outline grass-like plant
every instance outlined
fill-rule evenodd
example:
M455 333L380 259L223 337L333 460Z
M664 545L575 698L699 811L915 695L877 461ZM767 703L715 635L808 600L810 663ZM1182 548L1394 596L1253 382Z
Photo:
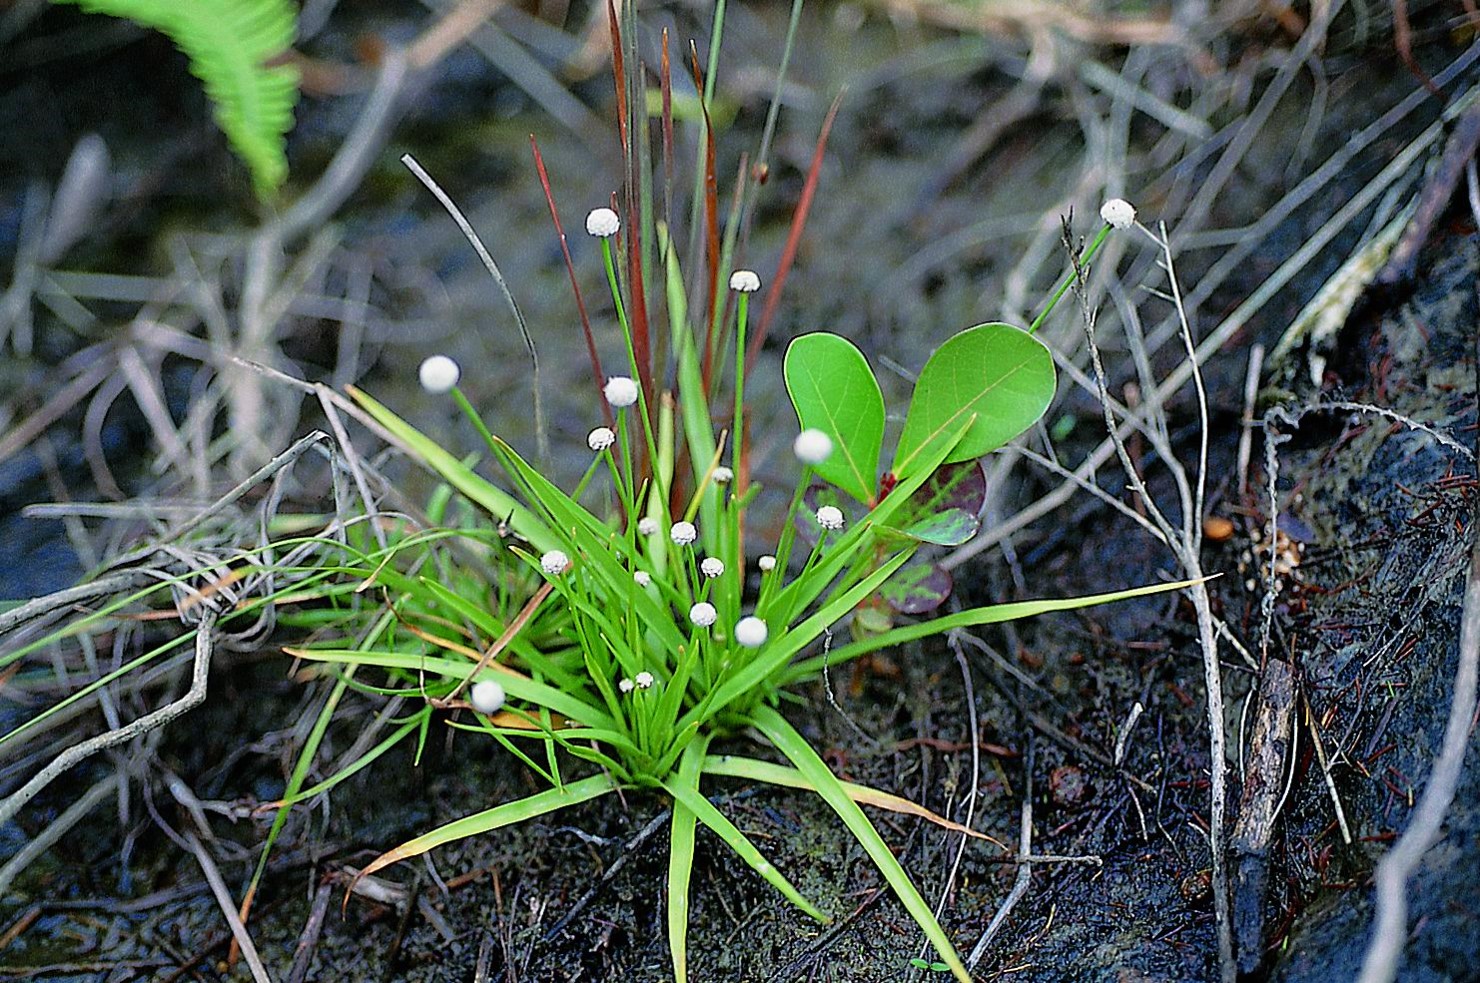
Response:
M890 472L878 477L885 429L882 394L866 359L848 340L822 331L798 337L787 351L784 377L799 420L797 482L779 540L758 558L748 552L746 519L759 487L746 481L747 324L756 273L734 271L730 398L712 398L698 382L700 338L675 336L677 393L649 393L619 274L621 220L605 207L589 214L586 229L598 239L629 373L603 380L613 425L590 430L591 465L569 493L493 432L458 386L459 367L443 355L423 362L420 380L430 392L449 393L478 431L508 484L503 488L360 389L350 391L361 407L427 467L484 513L463 527L408 536L354 557L343 569L386 594L389 614L351 641L322 641L289 649L297 657L345 666L345 679L368 666L389 671L387 691L422 697L426 706L391 738L426 729L431 708L472 711L455 725L495 739L546 779L550 789L475 813L403 843L363 868L361 877L437 847L625 789L650 789L672 799L667 930L676 980L686 980L687 912L697 826L706 826L799 909L826 923L826 899L807 899L704 794L705 778L727 776L816 792L836 812L958 980L970 976L929 907L860 806L904 811L968 833L964 828L894 795L840 781L778 708L784 696L836 665L878 649L949 630L1104 603L1184 586L1165 584L1074 598L991 605L878 631L862 620L848 643L817 653L822 635L899 576L923 545L962 543L977 531L975 510L960 507L953 469L1003 445L1041 418L1057 381L1050 353L1028 330L992 322L959 332L933 354L919 376ZM432 542L459 538L479 556L474 565L458 567L439 554L435 573L417 573ZM866 512L851 522L837 505L807 503L814 479L853 497ZM729 740L761 735L787 763L736 752ZM1107 222L1082 258L1088 261L1111 228Z

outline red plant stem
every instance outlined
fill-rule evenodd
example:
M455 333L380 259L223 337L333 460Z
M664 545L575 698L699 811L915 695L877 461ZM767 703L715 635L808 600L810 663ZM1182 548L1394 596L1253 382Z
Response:
M799 244L815 194L829 134L841 104L843 93L839 93L825 117L783 251L767 295L766 302L755 335L750 342L747 354L747 362L753 364L767 336L783 288L795 259Z
M629 107L628 81L622 34L618 21L614 0L607 0L608 20L613 57L614 84L617 103L618 125L623 163L625 208L618 208L614 199L613 209L624 215L624 239L626 244L630 323L634 356L637 363L638 381L650 405L654 395L648 321L642 272L640 217L636 200L637 177Z
M705 394L711 396L714 390L712 377L715 352L724 349L728 343L728 318L732 296L727 293L724 302L717 304L718 310L714 311L706 333L702 373L702 382ZM732 226L738 221L748 169L748 156L742 153L736 176L732 207L729 217Z
M691 40L690 49L692 72L696 90L700 95L700 105L705 127L705 159L704 192L708 286L706 305L709 321L706 332L706 338L712 338L713 333L719 276L720 243L719 239L716 164L716 151L711 118L702 96L704 84L696 47ZM705 389L707 395L710 389L709 381L706 376Z
M621 33L613 0L607 0L608 23L613 55L613 70L619 133L619 138L625 159L628 151L627 104L624 57L621 42Z
M669 203L674 172L674 134L672 108L672 85L668 30L664 28L662 35L660 84L662 115L662 131L665 185L665 211ZM672 235L670 222L670 237Z
M596 393L603 412L605 424L611 429L614 425L612 410L602 394L604 378L588 314L579 285L565 233L559 218L546 168L535 138L531 133L530 140L537 171L557 234L577 307L592 370Z

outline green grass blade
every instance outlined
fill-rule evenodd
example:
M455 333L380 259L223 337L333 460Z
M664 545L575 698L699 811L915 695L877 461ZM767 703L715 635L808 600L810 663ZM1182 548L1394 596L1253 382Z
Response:
M288 794L273 804L286 808L328 791L372 763L422 725L423 719L431 713L431 707L425 707L374 747L332 775L312 787ZM324 719L326 723L338 702L332 701L326 706ZM318 741L313 741L313 749L317 751ZM311 763L313 754L306 759Z
M498 681L510 696L542 706L584 725L606 729L616 729L613 721L604 711L585 702L575 696L528 678L496 663L491 663L478 676ZM465 679L473 667L471 663L410 652L347 649L325 650L292 648L286 650L290 655L309 660L351 665L369 665L442 675L451 679Z
M533 492L560 522L562 529L570 531L572 542L589 572L603 580L609 596L626 598L644 627L655 634L665 649L673 652L686 641L674 623L671 613L643 591L634 588L631 573L615 554L609 542L617 535L527 463L505 442L499 441L507 466L529 484Z
M711 717L739 697L750 692L779 670L799 651L818 637L828 627L875 590L909 558L910 552L900 554L825 607L767 646L741 670L714 690L710 698L683 717L677 726L680 730L698 719Z
M973 627L1030 617L1049 612L1072 610L1148 595L1186 588L1200 582L1195 580L1164 583L1106 593L1058 599L1041 599L979 607L901 627L833 649L825 655L804 660L787 669L783 676L785 685L820 674L825 666L835 666L869 652L961 628Z
M736 755L707 755L704 762L704 773L708 775L734 777L791 788L816 791L814 787L798 769L757 759ZM840 781L840 785L853 802L927 820L946 829L980 839L992 840L986 835L946 818L923 806L902 797L866 786Z
M926 902L871 823L817 754L799 733L773 708L763 706L753 715L753 721L765 736L795 765L815 790L839 816L874 862L889 885L960 983L972 983L970 975Z
M719 836L748 865L763 877L792 903L815 919L825 924L832 919L810 902L770 863L741 831L696 789L671 778L663 781L663 788L679 803Z
M444 480L495 518L508 521L510 527L541 552L558 548L562 543L530 510L520 505L516 499L476 473L430 438L420 432L389 409L356 387L351 386L346 389L357 403L383 427Z
M599 797L619 787L608 775L600 774L501 805L452 822L404 843L378 857L356 875L356 881L401 860L420 855L445 844L534 818Z
M690 884L695 852L697 816L676 798L672 808L668 876L668 901L667 924L670 953L673 964L675 983L687 983L686 957L690 899ZM705 756L706 739L700 738L686 748L676 776L672 781L698 794L701 765Z

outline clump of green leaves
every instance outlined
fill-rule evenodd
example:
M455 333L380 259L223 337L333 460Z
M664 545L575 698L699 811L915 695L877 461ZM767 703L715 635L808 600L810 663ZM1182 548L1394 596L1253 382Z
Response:
M1174 589L1163 585L1076 598L992 605L898 627L874 624L823 656L818 640L870 598L892 596L922 546L960 544L977 531L976 507L963 506L978 460L1038 420L1052 397L1056 381L1049 351L1026 331L1000 322L969 328L943 344L922 370L890 470L880 476L885 414L879 387L861 351L836 334L805 334L790 345L783 372L802 429L796 487L780 538L754 567L744 531L757 486L745 484L746 446L721 428L701 387L649 398L626 308L615 213L602 209L592 215L629 372L604 383L615 426L591 431L592 462L572 493L564 490L490 429L442 361L422 378L449 390L507 479L507 491L361 390L350 391L361 407L428 468L486 514L470 536L500 586L466 577L401 573L405 543L390 557L364 556L352 566L385 592L394 617L358 643L320 642L290 650L303 659L390 672L389 691L420 694L431 707L472 711L471 721L455 725L496 739L549 782L549 790L483 810L404 843L368 864L361 876L452 841L553 812L625 788L652 788L673 800L668 926L675 976L686 979L687 902L697 826L704 825L802 911L825 923L826 900L806 898L704 794L705 777L735 777L816 792L836 811L957 979L969 979L949 939L860 805L911 812L958 830L962 827L887 793L841 782L777 708L784 693L834 666L880 648L937 633ZM758 277L736 272L732 399L714 399L744 419L747 306ZM749 732L760 733L787 763L715 750L717 742ZM808 497L818 489L850 496L857 518ZM598 766L595 774L571 776L571 758ZM678 474L681 446L692 463L692 477ZM509 538L488 535L492 522L503 524Z

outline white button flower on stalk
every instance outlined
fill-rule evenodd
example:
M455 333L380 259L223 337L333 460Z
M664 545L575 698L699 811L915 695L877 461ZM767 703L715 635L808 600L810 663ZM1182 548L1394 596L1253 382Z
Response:
M651 575L645 571L638 570L633 573L634 580L639 587L648 587L652 582Z
M639 535L646 537L655 534L658 530L658 524L657 520L651 517L644 517L639 520L637 528Z
M717 610L713 605L707 602L698 602L691 607L689 614L691 622L698 627L708 627L713 625L717 618Z
M642 689L648 689L652 687L655 681L652 673L645 671L637 673L634 680L637 688Z
M483 680L474 684L470 690L469 701L475 710L486 715L491 715L503 707L506 697L504 689L497 681L489 680Z
M823 431L813 428L802 430L794 442L793 449L796 457L805 464L814 465L824 463L832 453L833 445L831 438Z
M590 236L601 238L608 238L617 234L621 226L620 219L616 212L609 208L603 207L594 209L588 213L586 220L586 230Z
M720 559L713 557L707 557L701 563L700 568L702 573L708 578L712 579L717 578L723 575L725 569L725 565Z
M742 269L734 271L729 280L729 286L731 290L742 293L748 293L757 291L761 285L760 279L754 271Z
M768 636L768 626L761 618L749 616L740 620L736 625L734 631L734 638L741 645L748 648L757 648L764 644Z
M616 439L615 433L609 428L601 426L593 429L588 435L588 446L594 452L599 452L612 446Z
M426 358L420 365L418 373L420 383L424 390L433 395L440 395L449 391L458 383L460 376L460 368L453 359L445 355L438 354Z
M604 394L609 403L613 408L620 409L629 407L636 403L638 398L638 388L636 384L630 377L620 376L614 376L609 378L604 387Z
M569 557L561 550L551 550L542 555L540 562L542 570L548 575L557 576L565 572L570 565Z
M692 544L697 538L697 530L693 523L686 521L680 521L672 525L669 536L676 545L685 546Z
M777 558L773 555L766 554L759 557L757 561L759 569L763 572L769 572L775 569L777 562Z
M829 530L839 530L843 528L844 522L844 515L838 507L830 505L824 505L817 510L816 517L817 521L822 528Z
M634 681L629 678L623 678L618 682L618 687L621 693L626 694L631 693L635 687Z
M1136 210L1127 200L1116 198L1107 201L1101 206L1100 213L1102 220L1115 229L1121 230L1130 228L1134 224L1136 217Z
M731 468L724 466L717 466L712 473L712 480L717 484L725 484L734 479L734 473Z

